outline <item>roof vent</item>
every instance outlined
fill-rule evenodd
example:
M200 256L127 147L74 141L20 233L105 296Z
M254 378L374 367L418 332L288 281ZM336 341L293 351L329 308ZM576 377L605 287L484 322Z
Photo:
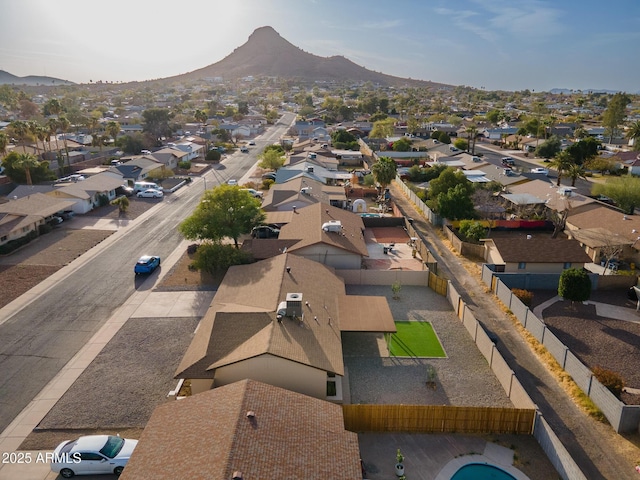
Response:
M527 235L526 238L527 240L531 240L532 239L532 235Z
M246 416L247 418L252 419L255 417L255 412L250 410L251 411L247 411Z
M311 187L304 187L299 191L303 194L305 194L309 195L310 193Z
M242 472L239 471L235 471L232 475L232 480L243 480L243 476Z
M313 173L314 171L314 167L308 166L307 169L307 173Z

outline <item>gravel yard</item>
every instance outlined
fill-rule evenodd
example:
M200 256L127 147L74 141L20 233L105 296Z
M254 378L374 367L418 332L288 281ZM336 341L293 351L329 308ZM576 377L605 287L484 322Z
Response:
M105 347L39 424L38 429L63 429L70 428L91 429L122 428L143 428L156 406L167 401L166 394L175 387L177 382L173 377L178 364L190 342L198 320L194 318L131 318Z
M380 357L379 346L384 344L381 333L343 333L343 350L349 377L351 403L409 404L475 406L514 407L490 369L487 362L477 349L469 334L454 313L446 299L425 287L403 286L398 300L393 300L390 286L358 286L348 285L347 294L386 296L395 320L430 320L448 358L419 358L415 359ZM436 389L426 386L428 366L433 366L437 374Z

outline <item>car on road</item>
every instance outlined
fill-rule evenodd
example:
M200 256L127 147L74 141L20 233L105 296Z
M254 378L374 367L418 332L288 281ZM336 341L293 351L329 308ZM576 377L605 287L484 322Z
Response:
M54 451L51 469L54 473L59 473L62 478L70 478L76 475L107 474L120 475L125 467L138 442L137 440L127 439L112 435L88 435L60 443Z
M270 238L278 238L280 231L279 229L266 225L262 225L253 228L251 234L252 237L261 239Z
M536 174L542 174L547 175L549 174L549 170L545 168L541 167L531 168L531 173Z
M233 186L237 186L238 184L237 180L235 179L229 179L227 182L227 184Z
M252 140L248 142L249 147L250 146L254 146L256 145L255 141Z
M253 197L258 198L263 198L263 192L256 190L252 188L243 188L242 191L246 191L250 193Z
M507 166L514 166L515 164L515 160L511 157L503 157L501 160L502 165Z
M137 193L137 197L140 198L162 198L163 196L163 192L158 190L152 189L146 189L148 190L141 191Z
M135 274L139 274L152 273L160 266L161 262L160 256L143 255L139 258L134 267Z
M247 146L243 146L240 148L240 152L245 153L249 153L249 150Z

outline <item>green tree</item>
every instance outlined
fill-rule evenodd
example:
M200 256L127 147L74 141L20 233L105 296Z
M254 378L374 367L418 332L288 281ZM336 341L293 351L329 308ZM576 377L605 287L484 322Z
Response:
M488 111L485 116L486 120L494 124L497 124L502 118L502 114L503 113L498 110L495 109Z
M634 150L640 150L640 121L634 121L626 132L625 137L628 139L633 141L633 146Z
M31 171L41 165L39 161L38 161L36 156L28 153L21 153L16 156L18 157L13 166L24 171L27 185L33 185Z
M59 100L54 98L46 102L43 106L43 115L47 117L53 115L57 116L64 111L65 111Z
M559 279L558 292L559 296L573 302L577 301L582 302L588 300L591 294L591 281L586 271L583 269L570 268L563 271Z
M5 132L1 131L0 132L0 158L6 155L7 150L6 150L9 143L9 138Z
M285 159L284 153L276 149L266 149L259 155L260 161L258 165L260 168L277 170L283 166Z
M593 185L592 192L593 195L603 195L608 197L615 201L619 208L628 214L633 214L636 206L640 205L640 178L626 175L628 176L614 177L608 178L606 183L596 183Z
M211 150L206 154L205 159L208 161L218 162L221 158L221 153L217 150Z
M577 179L580 178L586 179L586 173L585 168L581 165L573 163L566 169L566 176L571 179L571 186L575 186Z
M264 214L260 208L261 201L253 197L250 193L235 186L223 184L211 190L207 190L193 213L179 225L179 229L185 238L195 240L208 240L218 244L223 238L233 238L235 248L239 248L238 241L239 235L251 233L252 228L260 224L264 219Z
M66 133L70 130L71 124L69 120L64 116L60 116L58 119L57 124L62 133L63 142L65 153L67 160L67 164L70 171L70 167L71 168L69 152Z
M173 114L168 109L162 108L151 108L142 112L144 123L143 131L148 133L153 136L158 146L162 144L162 137L169 136L171 133L171 128L169 122L173 118Z
M115 145L117 141L117 137L121 129L121 125L116 121L109 121L106 125L105 130L107 134L113 138L114 144Z
M5 169L5 174L14 182L20 184L27 183L25 164L19 162L21 155L14 151L4 157L2 161L2 165ZM29 172L32 182L36 184L45 181L52 180L56 178L55 174L49 169L49 162L38 162L36 158L36 162L29 166ZM21 154L25 156L30 154ZM31 160L26 163L31 163Z
M393 135L394 129L395 120L392 118L386 118L388 119L381 120L374 122L373 127L369 135L370 138L385 138L389 137Z
M376 181L380 184L383 189L387 187L396 176L397 168L395 161L388 157L380 157L376 163L372 167L372 172Z
M246 101L239 101L238 104L238 113L243 114L241 115L246 115L250 112L249 111L248 105Z
M617 168L615 157L605 158L601 156L598 156L587 161L583 164L585 169L602 173L609 172L616 172Z
M615 94L608 103L607 107L603 114L602 123L609 137L609 143L611 143L614 135L618 132L619 127L623 122L626 115L626 107L630 102L631 100L627 94L619 92Z
M196 269L213 274L227 269L231 266L236 265L251 263L253 259L250 253L244 251L233 247L232 245L228 245L216 243L204 243L197 248L192 264Z
M566 150L558 153L554 159L549 163L549 166L554 168L558 171L557 182L557 186L560 186L562 176L574 163Z
M115 199L111 202L112 205L116 205L118 207L119 213L124 214L130 206L130 202L129 200L126 196L122 196Z
M411 150L411 147L412 143L410 139L406 137L403 137L393 142L393 151L402 152L407 152Z
M458 230L460 235L465 239L474 242L478 242L480 238L485 238L487 234L487 229L480 222L472 220L461 220L459 226Z
M469 145L467 140L462 138L457 138L453 143L454 147L458 148L460 150L467 150L468 146Z
M145 149L144 137L140 133L136 133L132 135L123 135L117 139L116 145L120 147L125 153L137 155L141 153L141 150Z
M429 196L430 198L435 200L441 193L445 193L459 185L462 185L469 197L473 192L474 188L472 183L467 179L463 172L453 168L454 167L447 167L442 171L438 177L430 181Z
M452 220L470 219L475 217L474 205L468 190L463 184L459 184L445 192L441 192L436 199L436 210L439 215L445 218Z
M598 154L601 143L596 139L592 137L587 137L569 146L566 151L574 163L581 165L586 161L597 156Z
M449 135L446 132L442 131L435 131L431 134L431 138L439 141L446 144L451 144L451 139Z
M357 138L351 133L344 129L340 129L335 131L331 134L332 143L336 144L337 143L346 143L357 142Z
M561 141L559 137L553 135L547 140L541 144L536 148L535 155L542 158L549 159L554 157L560 152L561 148Z
M468 135L468 142L467 149L469 149L469 145L471 147L470 151L473 156L475 153L475 146L477 138L478 133L478 129L476 125L469 125L465 130Z

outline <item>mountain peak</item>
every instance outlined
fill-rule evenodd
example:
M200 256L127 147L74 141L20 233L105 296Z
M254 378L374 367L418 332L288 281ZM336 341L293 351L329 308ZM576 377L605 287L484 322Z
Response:
M286 40L272 26L265 26L255 29L246 42L219 62L191 72L170 78L175 81L220 77L226 79L263 76L302 79L308 81L343 81L370 82L384 85L433 84L429 82L400 78L371 71L354 63L343 56L322 57L308 53Z

